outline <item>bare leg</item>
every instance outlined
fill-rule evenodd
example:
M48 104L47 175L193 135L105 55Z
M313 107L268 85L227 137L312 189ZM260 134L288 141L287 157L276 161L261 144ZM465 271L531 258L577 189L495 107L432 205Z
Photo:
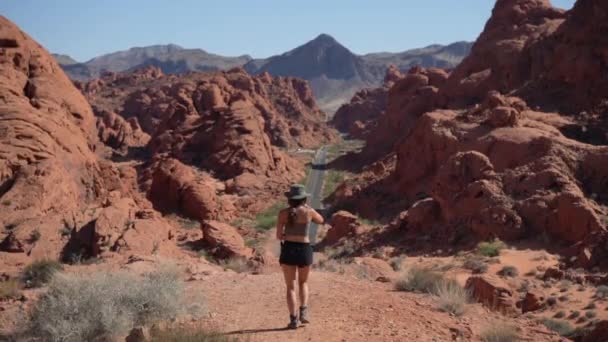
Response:
M296 305L297 307L296 300L297 302L295 285L296 281L296 273L297 267L288 265L281 265L283 272L285 280L286 286L286 298L289 311L291 316L296 316Z
M308 280L310 272L311 266L298 268L298 273L299 293L300 305L305 308L308 304L309 292L308 284Z

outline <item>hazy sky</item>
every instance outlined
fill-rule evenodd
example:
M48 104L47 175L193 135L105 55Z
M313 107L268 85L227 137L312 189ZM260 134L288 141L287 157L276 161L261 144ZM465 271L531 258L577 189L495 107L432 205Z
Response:
M328 33L356 53L387 51L395 52L436 43L444 44L462 40L474 40L479 34L490 15L494 0L231 0L0 0L0 14L8 17L52 52L68 54L77 60L84 61L98 55L137 46L173 43L190 48L201 48L210 52L226 55L250 54L254 57L264 57L284 52L310 40L321 33ZM570 9L575 0L552 0L554 6Z

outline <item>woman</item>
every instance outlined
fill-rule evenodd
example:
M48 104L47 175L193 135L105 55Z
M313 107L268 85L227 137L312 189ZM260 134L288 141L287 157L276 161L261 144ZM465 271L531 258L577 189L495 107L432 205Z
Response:
M323 217L316 211L307 205L306 201L308 196L303 185L295 184L290 187L290 191L285 193L290 207L280 211L278 215L276 234L277 239L282 241L281 246L280 262L284 276L287 290L286 295L290 316L290 321L288 328L293 329L297 328L300 322L309 324L308 309L308 279L313 259L313 252L309 236L309 227L311 221L319 224L323 224ZM297 299L295 287L297 275L300 301L299 318L296 312Z

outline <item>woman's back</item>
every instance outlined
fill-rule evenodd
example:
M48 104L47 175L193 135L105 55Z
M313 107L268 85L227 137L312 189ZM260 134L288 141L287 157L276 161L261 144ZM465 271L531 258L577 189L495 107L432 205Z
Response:
M279 216L279 223L284 226L283 232L284 236L283 239L287 241L302 242L310 242L309 234L310 230L310 222L313 221L319 223L323 222L322 216L313 209L306 205L300 205L302 206L286 208L282 210Z

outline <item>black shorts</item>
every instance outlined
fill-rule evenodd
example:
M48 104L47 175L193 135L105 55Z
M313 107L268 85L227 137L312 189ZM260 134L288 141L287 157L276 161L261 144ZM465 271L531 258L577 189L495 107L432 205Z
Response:
M289 265L301 267L311 266L313 262L313 249L311 243L305 243L288 241L284 241L281 245L281 251L279 260L280 264L285 265Z

